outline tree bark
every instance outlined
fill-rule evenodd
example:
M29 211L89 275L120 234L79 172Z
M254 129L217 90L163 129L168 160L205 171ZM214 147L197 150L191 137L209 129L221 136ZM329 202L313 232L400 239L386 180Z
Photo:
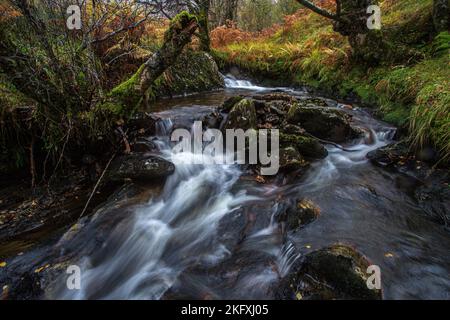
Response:
M169 27L164 36L164 42L161 48L154 53L139 69L131 78L123 82L113 89L110 94L111 102L121 106L121 113L128 114L133 111L136 107L142 103L147 107L153 92L152 87L159 76L161 76L170 66L174 64L185 46L191 41L191 39L198 27L198 20L196 16L183 11L172 19Z
M450 23L450 7L449 0L434 0L433 7L433 20L434 26L436 31L439 32L449 31Z
M196 17L185 12L183 12L172 19L169 29L166 32L164 38L164 42L161 48L153 54L151 58L146 61L140 77L140 90L142 94L145 94L157 78L168 68L175 63L177 58L185 46L190 42L192 37L198 26L198 21Z
M310 1L306 0L296 0L301 4L318 14L332 20L334 30L344 36L348 37L351 46L353 50L353 54L354 58L368 63L375 64L381 60L387 49L379 31L377 30L370 30L367 26L367 21L371 15L367 13L367 8L371 5L375 5L379 2L376 0L336 0L336 14L331 13L324 9L317 6Z
M209 16L210 4L210 0L200 0L199 3L198 24L199 32L200 48L202 51L209 52L210 50L210 46L209 23Z

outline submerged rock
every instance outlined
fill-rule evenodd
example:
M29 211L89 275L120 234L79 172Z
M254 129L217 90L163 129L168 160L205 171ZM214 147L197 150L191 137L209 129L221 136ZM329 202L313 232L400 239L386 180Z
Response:
M419 205L423 210L426 214L429 217L433 220L442 224L446 226L447 228L450 227L450 184L444 179L436 179L425 184L416 189L414 195Z
M294 271L281 281L276 292L276 298L293 300L294 299L368 299L373 300L382 298L382 294L381 290L373 289L369 289L367 285L367 279L369 275L366 271L370 264L365 257L352 248L344 245L333 245L333 246L315 251L307 254L303 260L294 267Z
M252 128L256 129L256 115L255 106L253 100L249 99L243 99L233 106L224 125L224 129L241 129L246 130Z
M166 177L170 175L174 172L175 168L174 164L162 158L156 156L150 155L135 154L133 155L122 156L115 159L109 170L108 179L110 181L120 182L126 179L129 179L141 181L151 181L155 179Z
M291 106L287 116L287 121L292 124L298 125L305 129L306 131L319 138L329 140L335 142L342 142L350 138L354 138L361 133L350 125L351 116L340 110L311 106L303 106L300 104L296 103Z
M288 229L294 230L306 225L312 222L317 219L320 214L320 208L316 206L313 202L307 199L301 199L296 202L294 206L290 207L287 211L287 223Z
M282 224L283 228L288 230L286 231L294 231L307 225L316 220L320 214L320 208L316 206L313 202L307 199L298 199L293 202L289 201L282 205L284 209L279 212L276 217L277 222Z

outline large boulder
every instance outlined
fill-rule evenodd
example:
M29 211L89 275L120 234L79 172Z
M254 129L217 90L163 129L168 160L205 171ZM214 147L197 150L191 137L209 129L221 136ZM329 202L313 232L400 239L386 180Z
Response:
M383 298L381 290L375 289L369 289L367 285L367 280L370 274L366 273L367 269L370 264L367 259L351 247L340 245L334 245L330 247L311 252L305 256L304 260L293 267L294 271L280 282L275 296L279 299L367 299L374 300Z
M174 164L164 159L153 155L133 154L131 155L121 156L115 159L110 168L108 174L108 178L107 180L115 182L121 182L124 180L129 179L139 181L148 182L157 179L166 177L170 175L174 172L175 168Z
M251 128L256 129L256 120L257 122L256 115L255 106L253 100L249 99L243 99L237 103L236 103L229 113L226 121L224 125L224 129L241 129L246 130Z
M296 103L290 107L287 117L287 121L292 124L298 125L305 129L306 131L319 138L329 140L335 142L341 142L356 137L361 133L350 125L351 116L340 110L314 106L310 104L306 106Z
M187 50L178 57L175 64L170 67L157 79L154 91L155 98L157 97L183 95L185 94L215 90L220 89L224 87L224 81L223 77L219 71L216 63L212 57L207 53L199 51Z

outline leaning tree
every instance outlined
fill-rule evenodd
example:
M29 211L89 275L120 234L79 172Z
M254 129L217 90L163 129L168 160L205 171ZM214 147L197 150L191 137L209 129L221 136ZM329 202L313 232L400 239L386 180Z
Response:
M379 30L367 28L367 22L371 17L372 13L367 10L369 6L378 4L378 0L336 0L336 8L335 12L331 12L314 4L312 1L304 0L296 0L302 5L316 13L333 21L333 29L342 35L347 37L353 50L355 59L370 63L375 63L379 62L387 51L380 32Z

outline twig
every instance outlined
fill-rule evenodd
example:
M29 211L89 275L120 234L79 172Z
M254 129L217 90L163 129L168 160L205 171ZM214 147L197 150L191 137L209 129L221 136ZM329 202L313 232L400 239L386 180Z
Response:
M94 187L83 209L83 210L78 218L78 220L83 216L86 211L89 204L100 183L104 176L112 161L116 155L116 153L115 152L109 160L97 182Z

